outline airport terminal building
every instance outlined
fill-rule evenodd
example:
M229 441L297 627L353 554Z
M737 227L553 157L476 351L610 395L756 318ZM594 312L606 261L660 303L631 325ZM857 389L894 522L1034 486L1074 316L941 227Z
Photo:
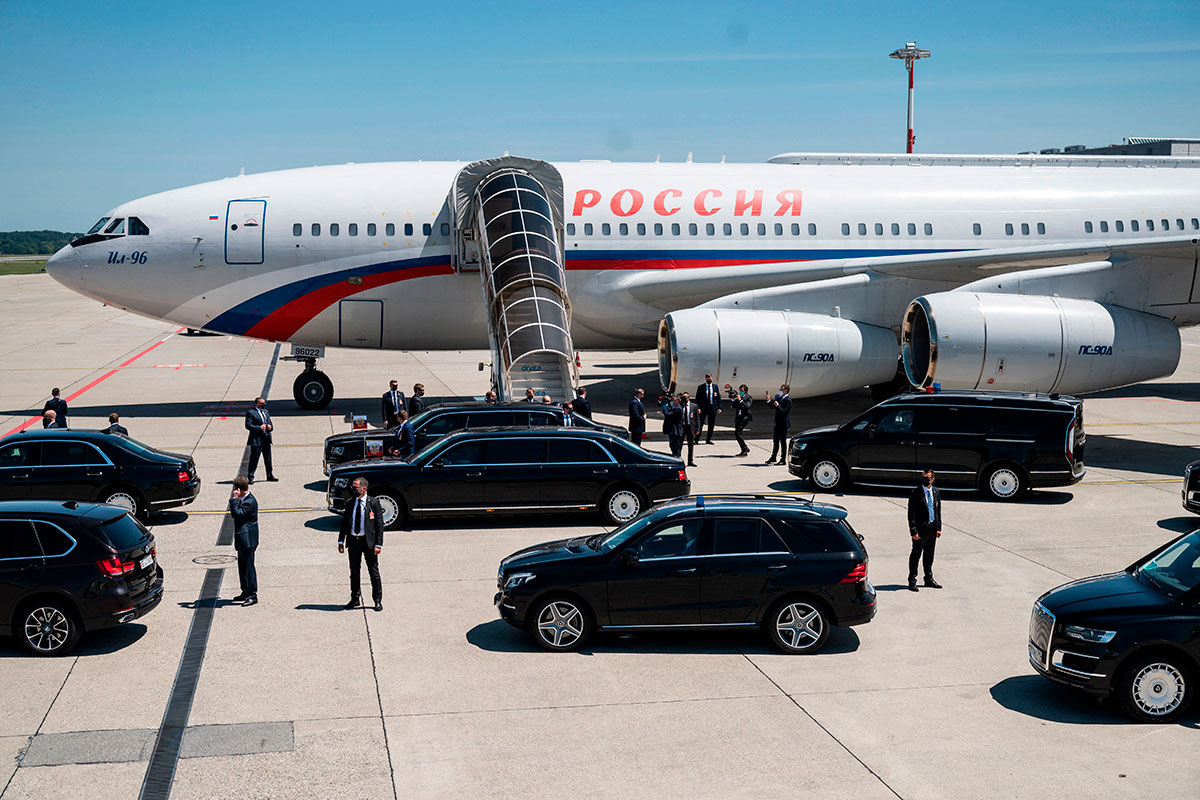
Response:
M1025 151L1020 154L1056 154L1081 155L1142 156L1200 156L1200 138L1181 138L1127 137L1123 143L1091 148L1084 145L1068 145L1061 148L1046 148L1039 151Z

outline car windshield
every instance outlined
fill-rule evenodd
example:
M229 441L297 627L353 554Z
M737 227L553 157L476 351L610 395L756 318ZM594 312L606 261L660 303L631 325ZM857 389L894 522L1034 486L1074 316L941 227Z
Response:
M119 440L121 444L134 451L140 454L147 454L160 455L161 452L150 446L135 439L127 437L121 437Z
M1173 543L1138 566L1135 572L1136 576L1147 579L1157 589L1173 595L1193 590L1200 586L1200 530Z
M652 517L648 514L637 518L609 534L599 534L587 542L599 552L610 552L641 532L650 524Z

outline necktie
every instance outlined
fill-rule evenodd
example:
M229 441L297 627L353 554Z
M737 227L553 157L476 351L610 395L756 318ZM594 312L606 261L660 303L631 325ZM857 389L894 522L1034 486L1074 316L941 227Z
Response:
M363 531L362 522L362 500L356 500L355 515L353 530L355 535L362 535Z
M398 412L399 408L398 398L397 393L393 390L392 395L394 410Z

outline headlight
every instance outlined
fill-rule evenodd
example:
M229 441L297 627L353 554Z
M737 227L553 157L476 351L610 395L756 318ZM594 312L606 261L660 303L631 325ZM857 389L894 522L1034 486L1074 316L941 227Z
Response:
M345 488L348 483L348 479L344 477L339 477L334 479L333 484L336 488Z
M1080 640L1095 643L1109 643L1114 637L1116 632L1071 625L1064 626L1066 636Z
M795 451L803 451L807 446L806 442L795 441L797 442L793 442L792 449Z
M506 591L518 587L534 578L536 574L528 572L518 572L509 576L505 583L504 588Z

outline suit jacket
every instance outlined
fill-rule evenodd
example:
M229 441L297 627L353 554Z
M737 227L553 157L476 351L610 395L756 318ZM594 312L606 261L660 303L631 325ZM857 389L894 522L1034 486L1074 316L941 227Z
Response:
M229 509L234 521L234 545L236 549L241 550L257 548L259 541L258 516L258 505L255 497L249 493L239 498L230 498Z
M705 412L719 410L721 407L721 400L720 389L715 382L711 383L706 382L699 385L696 390L695 401L701 410Z
M663 431L664 435L682 438L684 434L684 412L682 408L673 402L662 406L662 411L664 419L663 424Z
M581 397L576 397L572 402L572 406L575 412L581 416L591 419L592 413L590 402Z
M367 494L367 514L364 518L363 525L367 547L383 547L383 512L379 500ZM338 540L339 545L344 545L348 536L351 536L354 511L359 502L357 496L353 496L348 500L341 524Z
M774 429L777 431L785 431L790 428L790 411L792 406L792 402L789 396L776 396L771 403L774 407Z
M43 409L43 415L46 410L54 410L56 414L56 422L59 423L56 427L67 427L68 406L65 400L60 397L53 397L45 403Z
M411 419L424 410L425 402L422 396L415 395L408 399L408 407L409 419Z
M103 428L101 432L111 434L119 434L128 437L129 433L126 428L118 423L111 423L107 428Z
M574 412L569 415L564 414L563 423L564 426L577 427L583 427L585 424L580 422L581 416Z
M390 391L383 393L381 399L381 406L382 416L388 428L395 427L398 423L398 418L397 413L399 409L406 409L407 405L404 393L401 391L396 391L396 404L393 403L392 393Z
M628 408L629 416L629 428L631 432L638 431L644 431L646 426L646 416L644 406L642 402L639 398L635 397L630 401Z
M735 426L744 427L750 423L753 419L751 409L753 399L750 395L738 392L732 400L735 410Z
M697 403L689 400L688 404L682 408L684 416L684 435L694 437L700 435L701 423L701 412Z
M273 422L270 416L270 412L265 409L261 411L255 407L248 410L245 417L245 426L248 431L247 444L260 447L271 444L273 430L263 431L258 427L265 423L273 426Z
M393 447L399 451L399 458L407 458L411 456L415 453L415 433L411 424L407 420L396 429L395 440Z
M942 529L940 493L936 487L932 488L934 511L934 521L932 525L928 522L928 509L924 495L924 487L919 485L910 492L908 501L907 512L910 535L917 535L930 530L938 531Z

